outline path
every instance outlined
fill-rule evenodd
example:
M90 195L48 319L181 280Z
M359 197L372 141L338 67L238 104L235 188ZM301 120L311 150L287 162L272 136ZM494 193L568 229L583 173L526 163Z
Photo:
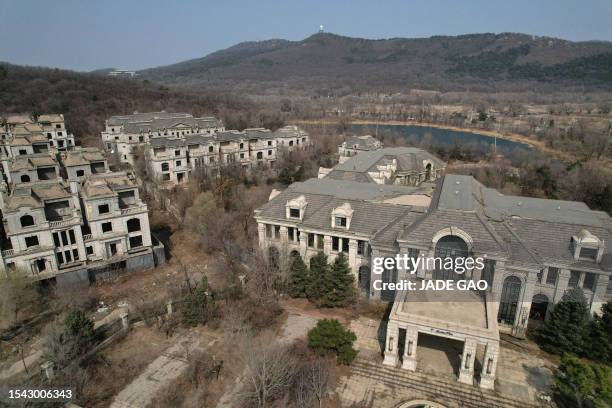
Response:
M199 350L203 350L213 345L217 340L211 336L207 336L197 333L190 333L185 336L179 338L175 344L170 347L160 356L150 363L142 373L115 396L114 400L110 406L112 408L144 408L150 404L157 392L169 384L183 373L187 368L189 364L188 358L190 353Z

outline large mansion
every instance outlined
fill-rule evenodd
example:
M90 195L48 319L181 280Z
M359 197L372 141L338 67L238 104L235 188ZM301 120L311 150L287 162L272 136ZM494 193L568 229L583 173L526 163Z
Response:
M499 331L507 331L518 337L524 337L530 318L544 318L552 305L559 302L568 288L579 287L585 291L592 312L597 312L608 298L607 291L612 273L612 219L604 212L590 210L584 203L505 195L480 183L470 176L441 174L445 166L438 160L423 162L423 153L418 153L419 160L393 160L409 151L405 148L385 148L360 153L335 167L324 177L294 184L255 211L260 245L270 257L280 258L293 254L300 254L306 262L320 250L332 260L341 252L346 255L358 286L368 298L395 301L388 322L385 350L385 364L395 365L401 359L403 368L416 369L416 340L420 334L434 335L462 341L464 345L459 380L470 383L474 376L474 361L478 349L481 363L480 386L492 388L498 355ZM379 276L372 271L373 258L389 258L403 253L410 257L483 257L484 268L469 270L463 278L452 270L423 265L413 274L407 270L387 269ZM485 292L464 292L457 298L436 298L429 294L381 289L380 282L389 283L404 280L458 280L484 280L490 285ZM383 178L385 166L390 164L401 168L402 180L398 182L396 170ZM398 349L404 349L404 355L398 355Z

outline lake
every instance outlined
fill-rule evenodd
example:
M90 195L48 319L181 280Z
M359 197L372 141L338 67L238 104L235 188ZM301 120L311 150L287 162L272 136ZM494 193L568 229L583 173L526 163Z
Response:
M378 135L401 135L417 142L422 141L424 137L431 137L431 141L434 145L438 145L485 144L493 147L496 138L481 134L430 127L405 125L378 125ZM519 142L497 138L497 147L498 151L510 151L515 149L534 150L531 146L527 144ZM373 135L375 134L376 125L352 125L352 131L357 134L369 133Z

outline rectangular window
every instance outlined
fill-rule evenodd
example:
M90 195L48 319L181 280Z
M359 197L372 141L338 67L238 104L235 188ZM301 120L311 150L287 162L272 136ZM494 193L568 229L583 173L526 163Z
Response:
M181 160L177 160L175 163L175 164L177 167L181 166Z
M538 283L542 283L543 271L543 269L541 269L537 274L537 281Z
M595 286L595 279L597 275L593 273L585 273L584 281L583 284L583 288L589 290L593 291L593 290Z
M180 150L175 150L175 156L180 156Z
M109 213L109 206L108 204L98 205L98 210L99 214L104 214Z
M598 249L596 248L581 248L580 252L579 257L585 259L595 260L597 259Z
M57 258L58 262L60 265L64 263L64 261L63 254L60 252L57 253Z
M64 253L65 261L68 263L72 262L72 256L70 250L65 250Z
M342 241L342 252L348 253L349 251L349 239L345 238L343 238Z
M580 278L581 272L577 271L571 271L571 272L568 284L569 287L576 287L578 284Z
M274 238L276 239L280 239L280 226L276 225L275 227L274 225Z
M71 244L75 244L76 242L76 240L74 230L68 230Z
M73 249L72 252L73 257L75 261L79 260L79 256L78 251L77 249Z
M37 246L39 245L38 236L36 235L32 236L30 236L25 238L26 247L31 248L29 247Z
M293 218L300 218L300 209L292 208L290 208L289 213L290 217Z
M62 246L61 245L59 238L59 234L56 232L53 233L53 238L55 246L56 247Z
M550 267L549 266L547 276L546 283L551 285L555 285L557 281L558 272L558 268Z
M272 236L272 226L268 224L266 224L265 227L265 236L269 238Z
M268 156L271 156L273 152L271 151L273 150L268 150Z
M112 223L110 222L104 222L106 223L102 223L102 232L104 233L113 231L112 230Z
M86 249L86 254L89 255L93 255L94 253L93 247L91 246L87 246Z
M287 229L288 237L289 241L294 241L294 228L292 227L288 227Z
M308 232L308 236L307 243L308 247L313 248L315 244L315 234L309 233Z
M360 239L357 243L357 254L360 255L364 255L365 253L365 241L361 240Z
M134 236L129 238L130 248L134 248L141 247L143 244L142 236L140 235L136 236Z
M339 237L332 237L332 250L335 251L339 251L339 241L340 241Z
M324 235L317 235L317 248L320 249L324 249Z
M338 227L346 227L347 223L346 217L341 217L337 216L336 218L335 216L335 226Z
M267 144L268 142L268 146L272 146L272 141L268 141Z

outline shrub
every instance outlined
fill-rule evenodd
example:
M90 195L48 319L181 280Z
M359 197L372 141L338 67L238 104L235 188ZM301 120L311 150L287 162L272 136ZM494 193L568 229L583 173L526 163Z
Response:
M602 408L612 406L612 384L611 380L612 372L609 367L598 364L589 364L570 354L565 354L562 359L561 364L554 378L555 392L555 400L560 407L585 407Z
M336 354L338 363L347 365L351 363L357 355L357 351L352 348L353 344L356 339L356 335L352 331L344 329L337 319L324 319L318 321L317 325L308 332L308 344L310 348L317 352L320 356L331 354Z

